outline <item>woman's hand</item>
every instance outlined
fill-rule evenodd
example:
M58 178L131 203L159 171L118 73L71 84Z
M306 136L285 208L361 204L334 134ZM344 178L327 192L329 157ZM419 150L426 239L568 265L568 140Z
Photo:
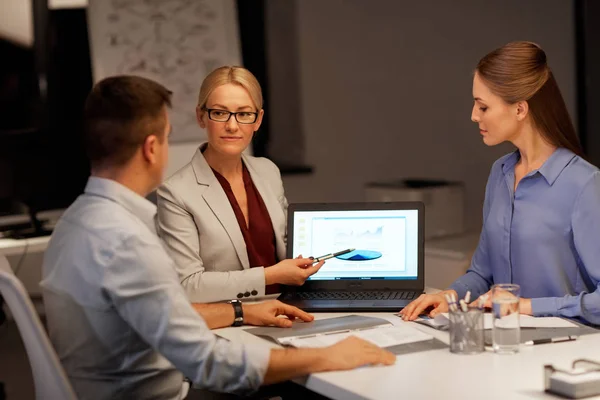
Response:
M433 294L423 294L413 301L399 313L405 321L411 321L415 319L428 308L433 307L429 314L430 317L434 317L443 312L448 312L448 304L445 298L445 294L451 294L457 297L457 293L453 290L449 290Z
M276 283L288 285L300 286L305 282L307 278L319 271L325 261L320 262L313 266L313 260L309 258L296 258L294 259L286 259L270 267L265 268L265 281L266 285L276 284Z
M474 301L470 303L470 306L478 306L482 298L484 298L483 307L486 308L492 308L492 289L487 292ZM520 298L519 303L519 310L520 314L527 315L533 315L531 307L531 298Z

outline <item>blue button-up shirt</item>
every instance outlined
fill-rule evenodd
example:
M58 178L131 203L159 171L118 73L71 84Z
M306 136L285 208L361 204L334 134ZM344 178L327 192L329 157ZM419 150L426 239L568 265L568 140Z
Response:
M484 204L483 227L479 243L467 273L450 285L462 298L469 289L475 297L489 290L493 283L515 283L520 285L522 298L532 298L532 311L535 316L552 316L579 317L591 323L600 325L600 170L565 148L558 148L538 170L531 171L519 182L515 193L515 166L521 157L518 150L497 160L493 166L487 184Z
M42 284L50 338L79 398L90 399L179 399L182 387L183 373L200 386L218 391L247 392L259 387L268 366L270 350L262 347L249 348L217 338L190 304L181 286L172 261L156 234L154 219L156 206L115 181L91 177L84 192L64 214L55 229L44 258Z

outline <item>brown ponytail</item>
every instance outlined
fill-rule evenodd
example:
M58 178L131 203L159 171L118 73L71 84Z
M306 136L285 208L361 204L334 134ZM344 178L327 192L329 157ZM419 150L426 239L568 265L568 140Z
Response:
M476 72L494 94L500 97L509 104L513 104L519 101L527 101L534 125L548 142L554 146L568 149L583 158L583 151L556 81L547 63L545 52L536 44L531 42L518 41L510 43L491 52L481 59L476 68Z

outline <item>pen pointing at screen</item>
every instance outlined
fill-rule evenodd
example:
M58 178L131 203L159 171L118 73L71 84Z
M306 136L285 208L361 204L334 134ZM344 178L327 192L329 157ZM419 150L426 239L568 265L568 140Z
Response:
M325 260L345 254L349 253L355 250L354 248L350 248L350 249L343 250L338 252L328 254L314 258L313 257L314 262L319 262Z

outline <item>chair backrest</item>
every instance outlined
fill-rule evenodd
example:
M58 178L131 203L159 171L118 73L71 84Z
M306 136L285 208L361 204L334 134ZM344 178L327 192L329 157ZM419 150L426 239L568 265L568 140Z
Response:
M0 292L13 316L19 330L27 352L32 371L37 399L55 399L76 400L76 397L59 360L39 319L35 309L23 285L15 276L5 256L0 254Z

